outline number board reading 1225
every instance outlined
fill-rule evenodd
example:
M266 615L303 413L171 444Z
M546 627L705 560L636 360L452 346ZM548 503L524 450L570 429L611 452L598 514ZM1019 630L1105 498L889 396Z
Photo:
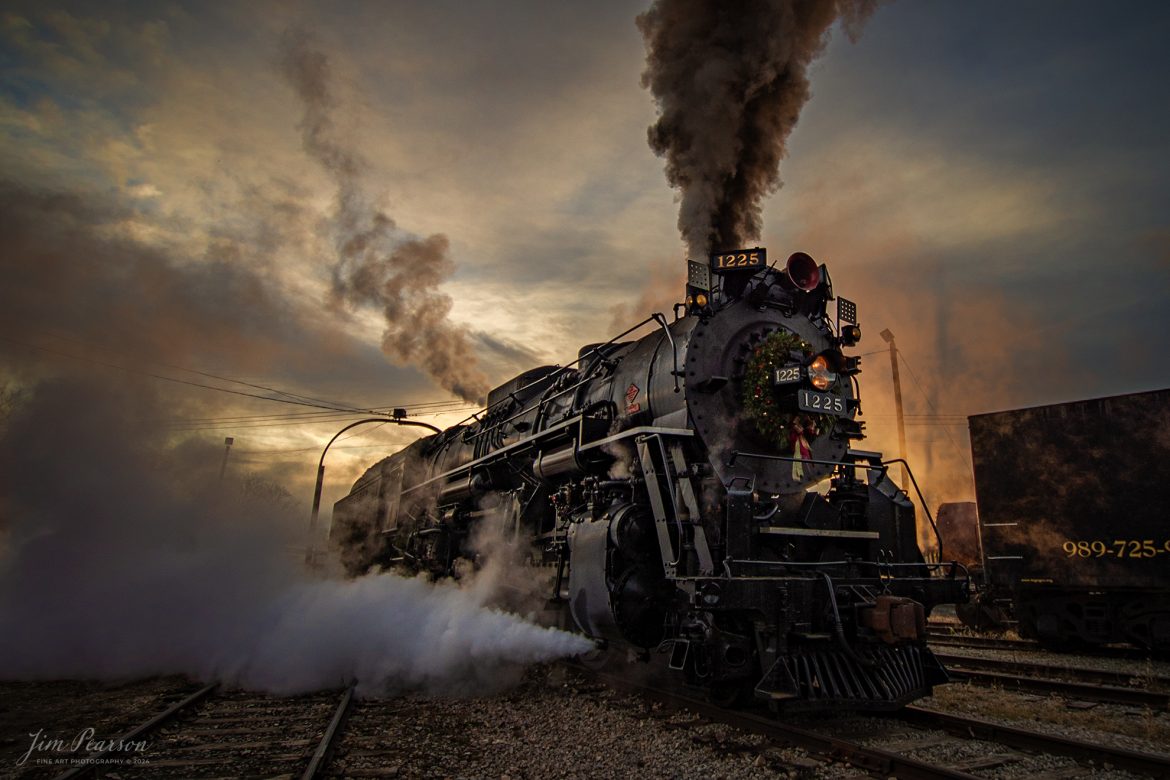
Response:
M711 255L711 269L717 273L731 271L759 269L767 264L766 249L757 247L752 249L739 249Z
M798 393L798 406L801 410L824 413L839 416L848 416L849 412L845 398L828 393L823 393L800 389Z

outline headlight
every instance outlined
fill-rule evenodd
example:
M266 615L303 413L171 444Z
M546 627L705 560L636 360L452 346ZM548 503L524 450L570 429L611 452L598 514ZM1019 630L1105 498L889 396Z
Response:
M808 366L808 372L810 383L818 390L826 390L836 381L837 377L836 373L830 370L827 359L822 355L818 355Z

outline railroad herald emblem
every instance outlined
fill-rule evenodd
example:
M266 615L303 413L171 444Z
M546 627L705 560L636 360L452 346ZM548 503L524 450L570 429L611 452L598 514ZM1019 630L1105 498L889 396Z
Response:
M640 411L640 404L635 402L641 390L634 384L630 384L625 393L625 397L627 401L626 413L631 415Z

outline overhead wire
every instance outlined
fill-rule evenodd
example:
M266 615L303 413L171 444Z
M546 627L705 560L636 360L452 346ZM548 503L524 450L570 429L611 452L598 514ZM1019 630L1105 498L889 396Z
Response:
M341 408L313 402L295 400L291 398L277 398L220 387L167 376L106 361L89 358L39 345L31 344L0 335L0 340L23 347L32 349L94 365L110 368L159 380L262 400L339 411L361 412L366 410Z
M172 430L204 430L230 428L237 429L301 426L322 424L336 422L367 414L363 412L328 412L313 416L291 415L286 417L276 416L238 419L200 418L174 418L163 423ZM465 404L457 407L432 410L415 410L411 407L387 407L386 415L392 408L407 408L408 416L413 418L458 413L477 408Z
M168 368L184 371L220 381L234 383L283 396L262 395L173 377L109 361L84 356L0 335L0 340L26 349L30 349L89 364L163 381L249 398L325 410L320 412L289 415L289 421L279 424L291 424L291 419L319 415L322 421L359 414L389 415L394 408L427 409L427 414L440 414L448 411L461 412L470 407L462 401L456 400L394 406L381 406L371 409L331 402L305 395L294 393L269 386L248 382L171 364L155 363ZM224 421L216 418L193 418L203 423ZM257 415L251 417L269 417L274 424L279 415ZM233 422L245 423L248 415L243 415ZM447 409L448 403L459 407ZM342 415L335 418L331 415Z
M460 411L470 408L477 408L458 399L439 403L395 404L375 406L368 410L362 410L355 412L330 410L315 412L265 413L264 414L197 417L177 417L160 420L160 422L178 422L191 423L214 422L263 422L277 420L305 419L311 421L311 418L328 417L338 414L364 414L370 411L389 412L397 408L402 408L420 415L439 414Z
M184 366L158 361L144 361L148 363L171 369L190 373L207 378L241 385L278 394L290 399L295 399L316 405L352 408L347 405L263 385L229 377L222 376L209 372ZM71 342L90 349L99 349L117 355L116 351L104 346L86 342L70 335L46 330L45 334L49 337ZM358 412L363 410L353 409Z

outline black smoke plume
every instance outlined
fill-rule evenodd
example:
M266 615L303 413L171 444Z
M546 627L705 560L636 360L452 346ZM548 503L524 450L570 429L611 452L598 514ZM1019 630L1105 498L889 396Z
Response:
M446 319L452 304L450 297L438 291L438 286L455 270L448 253L448 239L442 233L420 238L404 233L380 207L364 179L365 164L359 153L345 143L332 118L338 106L333 91L328 57L305 31L293 30L284 36L280 69L303 103L304 113L300 126L304 150L330 174L337 188L334 220L337 259L332 271L331 303L335 306L379 305L385 317L382 348L390 356L421 367L442 386L468 401L481 401L488 390L485 377L478 369L466 332Z
M779 163L786 154L786 142L810 93L806 69L824 49L831 26L839 17L853 39L876 5L876 0L658 0L636 20L647 47L647 66L641 81L655 97L661 115L648 134L650 147L666 160L667 179L681 191L679 227L692 258L714 250L734 248L761 237L761 200L780 186Z

